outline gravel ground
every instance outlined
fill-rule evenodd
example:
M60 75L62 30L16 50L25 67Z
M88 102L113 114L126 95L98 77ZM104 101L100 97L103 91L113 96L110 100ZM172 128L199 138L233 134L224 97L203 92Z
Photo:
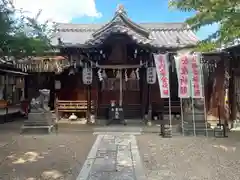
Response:
M95 140L95 136L90 133L69 134L65 134L37 135L26 135L22 136L16 133L0 133L0 180L54 180L58 179L65 180L75 180L78 175L85 160Z
M174 137L169 139L165 139L152 134L137 136L139 149L145 169L148 180L240 180L240 136L232 136L228 138L222 139L198 137Z

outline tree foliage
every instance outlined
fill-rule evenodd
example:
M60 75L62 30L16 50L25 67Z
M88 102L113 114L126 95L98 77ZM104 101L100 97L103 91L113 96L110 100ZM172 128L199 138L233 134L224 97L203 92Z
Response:
M182 11L193 11L197 13L194 16L189 18L186 22L195 30L199 30L201 27L215 23L219 24L219 29L208 37L205 41L200 42L199 47L205 51L213 49L222 45L228 44L239 38L240 38L240 0L170 0L169 4L171 8L176 8Z
M47 51L51 49L50 38L53 29L49 27L49 23L47 20L44 24L38 23L38 19L41 13L41 10L34 18L26 16L21 10L17 10L12 4L10 0L0 0L0 58L7 60L10 57L14 57L15 59L19 59L35 55L40 55Z

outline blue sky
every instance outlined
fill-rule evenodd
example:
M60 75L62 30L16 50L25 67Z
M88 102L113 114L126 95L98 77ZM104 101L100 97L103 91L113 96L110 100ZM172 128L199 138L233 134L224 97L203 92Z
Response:
M123 4L127 11L128 15L133 21L138 22L183 22L186 18L190 17L195 13L191 12L182 12L175 10L168 10L168 0L112 0L96 0L96 9L103 15L99 18L89 17L84 16L79 18L78 17L72 18L72 23L104 23L110 20L113 16L115 11L118 4ZM197 36L201 39L205 38L210 34L216 31L218 25L214 25L206 27L201 29L197 32Z

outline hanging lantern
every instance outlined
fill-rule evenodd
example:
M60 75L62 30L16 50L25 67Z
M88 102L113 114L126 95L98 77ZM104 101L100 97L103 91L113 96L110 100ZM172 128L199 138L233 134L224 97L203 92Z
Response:
M92 83L92 69L90 68L83 68L82 75L82 77L83 83L88 85Z
M148 67L147 70L147 83L150 84L154 84L156 81L156 71L155 67Z

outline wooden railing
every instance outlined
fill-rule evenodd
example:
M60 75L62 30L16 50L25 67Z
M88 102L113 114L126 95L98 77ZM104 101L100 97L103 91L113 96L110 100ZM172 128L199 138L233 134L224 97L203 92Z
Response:
M58 100L56 104L57 106L57 111L60 112L87 112L88 108L88 104L87 100L72 101L62 100ZM90 111L92 111L94 108L93 101L91 101Z

